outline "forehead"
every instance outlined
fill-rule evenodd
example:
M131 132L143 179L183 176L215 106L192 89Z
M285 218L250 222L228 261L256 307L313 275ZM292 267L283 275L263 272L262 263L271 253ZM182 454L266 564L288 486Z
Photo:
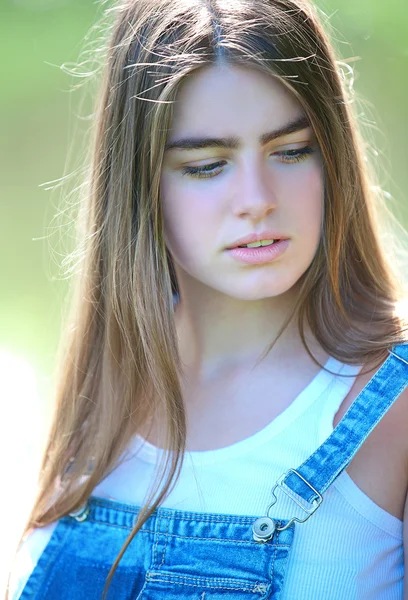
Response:
M276 128L299 116L303 111L299 103L289 91L277 78L249 67L233 66L213 66L203 68L191 75L182 82L175 101L172 126L172 137L177 137L182 134L194 135L229 134L238 134L244 136Z

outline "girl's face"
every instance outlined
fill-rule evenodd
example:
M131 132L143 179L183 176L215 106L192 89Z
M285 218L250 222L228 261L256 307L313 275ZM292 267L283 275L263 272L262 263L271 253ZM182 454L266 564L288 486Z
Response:
M283 294L291 289L308 268L317 250L321 233L324 191L321 157L313 132L300 105L279 81L253 69L227 66L205 68L184 81L179 91L174 111L174 118L166 145L177 144L166 150L161 177L161 199L163 206L166 244L172 256L181 290L185 281L195 280L220 292L239 299L261 299ZM268 249L229 250L250 234L260 234L262 239L287 239ZM291 124L295 124L291 131L283 131Z

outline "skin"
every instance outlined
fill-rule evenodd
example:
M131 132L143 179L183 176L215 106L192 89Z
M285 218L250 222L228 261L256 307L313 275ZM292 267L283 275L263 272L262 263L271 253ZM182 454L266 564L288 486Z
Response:
M161 178L161 197L163 205L166 242L174 261L181 297L175 315L181 358L188 376L182 385L187 417L187 449L192 451L218 448L244 439L264 427L288 406L320 370L306 354L294 324L289 327L255 373L252 368L257 358L274 338L296 296L301 278L311 263L319 244L324 206L322 161L318 149L301 162L286 165L278 153L314 144L313 132L308 129L277 139L264 146L258 143L259 136L285 124L303 113L298 103L278 81L261 73L242 67L211 67L192 75L180 88L168 141L186 137L214 137L239 136L243 146L234 150L215 148L184 151L166 151ZM408 547L408 446L406 432L408 393L406 389L362 445L347 470L356 484L375 504L404 522L404 547ZM290 238L290 246L280 258L268 264L249 266L234 261L224 249L238 238L267 228L278 231ZM334 417L334 428L376 369L359 376ZM214 177L200 179L181 174L184 167L208 165L220 161L224 165ZM309 331L306 337L314 354L323 363L328 359ZM150 442L158 444L160 436L153 427ZM404 599L408 600L408 577L405 582ZM408 569L408 553L405 553L405 569Z
M311 263L320 241L324 196L322 162L312 129L308 127L261 145L258 139L264 133L280 128L305 113L299 103L277 79L247 67L211 67L202 70L183 82L176 99L173 122L167 142L186 137L214 137L237 136L242 140L239 149L210 148L194 150L171 149L165 152L161 181L161 199L163 207L166 242L174 261L182 299L176 309L176 320L182 359L200 382L232 366L245 365L249 368L273 339L296 296L298 282ZM270 228L290 238L289 246L284 254L272 262L259 265L249 265L235 261L225 249L238 238ZM296 329L292 327L284 334L269 359L276 360L276 350L281 357L304 354ZM209 165L222 161L212 177L200 178L181 173L183 168ZM298 162L282 153L307 147L314 151Z

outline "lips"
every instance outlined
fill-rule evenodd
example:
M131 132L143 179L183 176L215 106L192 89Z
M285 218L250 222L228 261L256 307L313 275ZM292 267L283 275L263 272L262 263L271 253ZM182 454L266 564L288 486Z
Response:
M247 265L258 266L267 265L273 263L283 255L284 255L290 244L290 239L281 239L276 242L269 245L251 248L245 247L235 247L227 250L229 256L234 260Z
M264 231L262 232L249 234L236 240L230 245L226 249L231 249L235 248L239 246L243 246L249 243L258 242L262 240L275 240L273 241L289 239L288 237L281 233L274 231Z

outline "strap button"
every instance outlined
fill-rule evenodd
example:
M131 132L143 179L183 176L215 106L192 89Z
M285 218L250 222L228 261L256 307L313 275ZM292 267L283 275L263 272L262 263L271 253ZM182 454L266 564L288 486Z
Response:
M276 529L276 524L274 520L266 516L258 518L253 524L252 527L253 535L253 539L258 542L262 542L264 543L271 539Z
M70 512L69 515L79 522L84 521L87 517L89 513L89 508L86 502L84 504L80 506L77 510Z

